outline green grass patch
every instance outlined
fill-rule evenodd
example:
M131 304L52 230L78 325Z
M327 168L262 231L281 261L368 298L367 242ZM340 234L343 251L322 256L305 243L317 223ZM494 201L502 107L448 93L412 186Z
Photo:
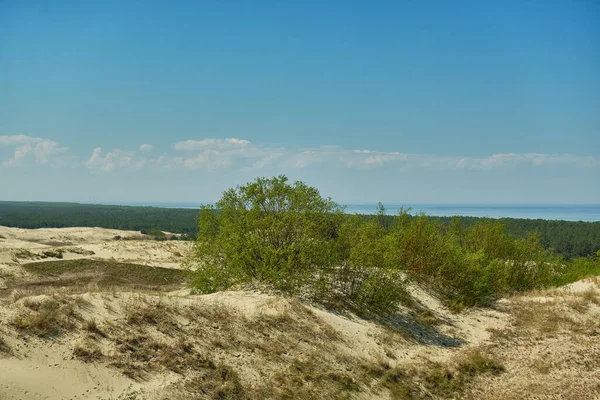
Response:
M101 287L132 287L140 289L154 289L171 290L181 286L187 281L188 271L182 270L103 260L78 259L80 260L70 260L48 261L24 264L23 269L43 279L28 285L71 286L90 284L95 284Z
M567 264L566 265L563 272L559 275L554 283L557 286L568 284L583 279L591 277L600 276L600 250L597 257L584 257L578 258Z

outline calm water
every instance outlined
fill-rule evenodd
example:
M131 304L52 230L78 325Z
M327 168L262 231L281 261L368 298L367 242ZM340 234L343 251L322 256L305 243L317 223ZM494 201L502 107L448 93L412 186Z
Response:
M385 204L388 214L395 214L402 206L406 209L410 207L412 214L422 212L434 216L466 216L500 218L504 217L517 218L577 221L600 221L600 205L474 205L454 205L432 204ZM120 205L145 206L172 208L199 208L199 203L120 203ZM352 214L373 214L377 211L376 204L354 204L347 205L346 212Z
M537 219L579 221L600 221L600 205L446 205L418 204L416 205L405 205L404 208L411 207L411 213L423 212L429 215L436 216L465 216L499 218L507 217L512 218ZM348 205L346 212L351 213L369 214L376 212L376 205ZM396 212L402 205L386 205L389 214Z

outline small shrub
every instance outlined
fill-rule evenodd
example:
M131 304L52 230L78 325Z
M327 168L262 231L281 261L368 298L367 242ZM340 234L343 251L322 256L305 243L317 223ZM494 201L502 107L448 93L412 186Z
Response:
M238 399L242 400L248 398L237 373L231 367L224 365L220 365L206 369L200 373L194 375L190 380L185 383L181 396L175 396L176 399L188 399L192 400L199 399Z
M496 359L478 350L474 350L469 352L459 361L458 370L462 375L472 377L481 374L491 373L493 375L498 375L505 371L505 367Z
M87 363L100 360L104 357L102 351L98 348L96 344L90 341L85 341L82 343L78 343L74 346L73 351L74 357L78 359Z
M563 285L578 281L583 279L600 275L600 256L595 257L581 257L569 262L565 262L556 275L553 284L557 286Z
M95 334L101 336L106 336L104 332L101 330L96 321L94 318L86 320L82 323L82 329L86 331L91 334Z
M581 295L582 299L586 302L591 303L598 305L600 305L600 294L594 288L590 288L582 293Z
M55 297L57 296L39 301L28 299L24 300L23 305L29 310L11 319L11 323L16 329L25 333L34 335L45 338L57 336L61 334L65 331L70 331L75 327L74 320L79 318L72 301L67 298Z
M43 253L42 254L47 257L54 258L62 259L64 251L61 249L57 250L53 250L43 251Z
M166 240L167 238L166 234L162 231L155 229L144 229L139 232L145 235L152 236L156 240Z
M18 259L26 259L28 258L33 259L37 259L39 256L32 252L28 250L24 249L20 249L15 253L15 257Z
M133 300L126 304L124 309L126 313L125 317L127 322L134 325L141 325L145 324L157 326L155 327L163 333L172 332L178 329L176 320L173 317L177 311L172 307L160 301L148 303L140 300Z
M4 338L0 336L0 354L11 354L12 351L10 347Z
M95 253L94 251L90 250L86 250L82 248L78 247L74 247L66 250L66 251L77 254L82 255L94 255Z

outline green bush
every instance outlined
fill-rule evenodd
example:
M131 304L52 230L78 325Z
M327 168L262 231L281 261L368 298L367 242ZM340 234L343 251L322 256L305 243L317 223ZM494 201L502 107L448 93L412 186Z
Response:
M166 235L163 231L155 229L141 229L140 233L145 235L154 236L155 241L156 240L164 240L166 239Z
M198 292L207 293L228 288L236 284L257 281L283 293L301 295L322 302L341 301L344 305L362 310L368 309L387 310L396 305L400 295L402 281L398 276L398 269L391 267L390 260L385 260L385 231L375 223L362 225L357 217L349 219L343 213L343 209L330 199L322 198L317 190L300 182L289 184L285 175L270 179L259 178L255 182L226 191L215 207L205 206L200 210L198 234L194 254L189 263L195 271L192 285Z
M390 311L395 307L404 296L403 281L396 260L393 255L385 229L379 223L374 221L363 223L359 216L350 216L340 227L338 237L339 264L333 276L335 287L342 296L342 300L349 302L359 310Z
M500 296L516 292L549 286L553 281L560 264L559 260L543 249L536 235L516 239L507 233L503 224L492 220L483 220L469 228L463 227L457 218L447 227L436 220L423 215L412 217L402 210L390 233L399 262L413 277L431 285L447 299L452 308L459 310L465 306L486 305Z
M569 263L565 263L562 268L561 273L556 275L553 284L556 285L562 285L574 282L586 278L591 277L600 276L600 250L597 257L584 257L578 258Z
M270 179L259 178L255 182L226 191L215 207L202 206L199 216L199 227L193 264L198 266L193 286L201 292L210 292L227 288L237 283L255 280L270 284L276 289L291 293L314 286L309 284L326 277L335 264L335 246L334 235L343 218L342 209L331 200L322 198L317 190L299 182L289 185L285 176Z
M226 191L216 205L201 207L198 222L198 233L193 254L187 262L193 271L192 287L202 293L210 293L237 285L258 282L283 293L303 296L325 303L342 305L359 312L388 312L394 310L404 295L404 281L406 277L423 282L441 295L451 308L458 311L464 307L487 305L499 297L517 292L546 287L596 273L600 270L598 258L580 259L570 262L562 260L543 248L537 235L515 238L506 231L504 224L496 220L481 220L467 227L457 218L448 223L424 215L412 216L404 209L397 216L387 216L384 206L379 203L379 213L373 217L344 215L342 208L328 198L322 198L317 190L300 182L290 184L284 175L270 179L260 178L251 183Z

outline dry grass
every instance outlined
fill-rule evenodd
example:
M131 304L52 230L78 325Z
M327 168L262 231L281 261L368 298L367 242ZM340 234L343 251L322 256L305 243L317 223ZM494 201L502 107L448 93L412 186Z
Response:
M12 293L9 296L9 302L14 303L23 298L28 297L33 295L33 292L29 290L23 289L16 289L10 292Z
M11 355L12 353L11 347L9 345L5 339L1 336L0 337L0 355Z
M424 365L407 365L403 367L392 367L385 359L375 363L366 363L361 366L365 375L370 376L377 381L377 386L388 390L392 399L419 399L442 398L461 398L465 390L478 377L484 375L499 375L505 371L504 366L494 357L484 352L480 349L471 349L462 354L458 359L448 364L430 363Z
M567 311L561 310L561 305L557 305L551 302L540 303L538 302L521 302L515 304L512 309L512 313L515 319L515 327L519 329L536 332L545 335L554 335L562 331L572 332L577 331L578 321Z
M179 330L178 325L174 317L179 314L179 309L173 305L168 304L159 297L157 301L149 300L145 297L137 296L126 302L123 308L125 313L125 318L128 324L141 326L146 325L153 325L159 332L171 334Z
M97 344L92 341L88 340L84 340L83 342L76 343L73 349L73 353L74 357L84 362L88 363L93 362L97 362L102 360L104 356Z
M170 388L167 395L161 396L158 399L166 400L234 399L244 400L247 399L259 399L243 387L239 376L231 367L222 364L216 365L213 363L202 370L198 372L193 372L187 380Z
M351 374L344 370L332 369L332 365L323 362L323 357L315 352L302 359L297 358L292 360L288 368L276 374L273 378L273 382L258 390L258 394L262 394L266 395L270 393L273 398L302 399L318 399L322 398L339 399L351 398L353 394L355 394L361 390L361 386Z
M26 298L22 304L24 308L23 312L13 318L10 322L12 326L22 333L29 334L44 338L55 337L72 330L76 328L75 320L80 319L77 309L77 301L62 297L56 296L41 299L41 300Z
M553 364L552 360L546 357L542 358L537 358L532 361L530 365L530 368L534 369L536 371L541 374L549 374L553 368Z
M581 297L583 301L597 305L600 305L600 293L595 288L591 288L581 293Z
M43 258L47 257L50 258L56 258L61 259L63 258L64 250L60 249L56 250L51 250L43 251L42 254L44 256Z
M69 252L80 255L94 255L95 253L94 251L90 250L86 250L82 248L78 247L72 247L64 250Z

